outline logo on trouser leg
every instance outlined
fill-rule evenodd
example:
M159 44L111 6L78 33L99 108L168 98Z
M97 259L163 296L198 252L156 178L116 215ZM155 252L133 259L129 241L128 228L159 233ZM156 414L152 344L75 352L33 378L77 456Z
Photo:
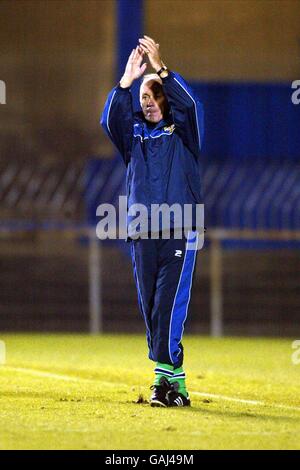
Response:
M180 257L182 257L182 250L175 250L175 256Z

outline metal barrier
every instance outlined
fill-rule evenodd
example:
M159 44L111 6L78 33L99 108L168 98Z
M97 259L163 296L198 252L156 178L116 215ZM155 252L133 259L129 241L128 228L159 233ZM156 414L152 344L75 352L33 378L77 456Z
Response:
M44 237L56 235L75 240L82 236L89 240L88 247L89 252L88 261L89 283L89 330L91 334L100 334L103 330L102 284L102 252L104 241L100 241L97 237L95 227L49 228L46 229L20 228L13 229L0 227L0 239L9 239L13 236L22 238L27 237L33 234L38 237ZM295 241L300 241L300 231L247 230L211 229L206 233L206 237L210 242L210 330L211 336L218 337L223 336L223 309L222 276L222 242L232 240Z
M215 337L219 337L223 335L223 307L222 284L222 242L228 240L242 240L247 241L252 240L259 241L300 241L300 231L296 231L284 230L280 231L272 230L239 230L223 229L212 229L205 235L211 241L210 256L210 284L211 288L210 301L210 328L211 336Z

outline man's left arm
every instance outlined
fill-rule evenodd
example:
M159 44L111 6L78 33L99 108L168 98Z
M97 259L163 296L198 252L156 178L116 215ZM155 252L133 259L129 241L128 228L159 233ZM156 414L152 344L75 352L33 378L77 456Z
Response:
M193 91L179 74L169 71L163 71L166 67L160 56L159 45L155 40L148 36L144 35L144 37L139 39L140 47L147 55L152 66L163 82L163 88L168 100L171 109L176 130L181 137L184 143L197 158L200 156L200 151L204 132L204 118L203 107Z
M179 74L169 71L168 77L162 78L163 84L163 88L168 100L171 110L176 130L182 139L184 143L195 156L199 157L203 139L204 131L204 115L203 106L191 88Z

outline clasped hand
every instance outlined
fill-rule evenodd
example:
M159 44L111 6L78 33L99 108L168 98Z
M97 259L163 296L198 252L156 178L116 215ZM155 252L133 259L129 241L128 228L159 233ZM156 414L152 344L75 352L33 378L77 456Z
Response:
M126 65L124 74L120 82L122 88L130 87L132 85L133 81L141 77L145 71L147 67L147 63L145 62L142 64L144 56L147 56L151 65L156 72L162 68L163 63L160 57L159 50L159 45L153 39L148 36L144 35L144 38L140 38L139 41L140 44L134 49L132 51L129 57Z

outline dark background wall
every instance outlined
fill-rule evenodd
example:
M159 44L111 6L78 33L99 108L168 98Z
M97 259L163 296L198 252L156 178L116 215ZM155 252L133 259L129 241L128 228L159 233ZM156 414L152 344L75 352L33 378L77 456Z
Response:
M40 151L39 158L83 158L92 153L103 154L102 140L99 136L99 115L105 96L113 81L115 58L114 52L115 44L115 2L94 0L23 0L9 1L1 0L0 5L0 35L1 47L0 76L7 84L7 104L0 107L1 131L1 155L5 157L5 140L13 137L15 146L14 157L30 158L34 151Z
M167 59L171 67L179 67L188 79L197 80L224 81L290 81L299 76L300 40L299 30L300 2L292 0L225 0L196 0L176 1L168 0L156 1L146 0L146 27L155 37L159 38Z
M116 14L116 1L110 0L0 0L0 38L1 44L0 79L7 83L7 106L0 106L1 132L1 156L5 158L8 140L15 157L29 158L36 151L42 152L43 158L83 158L92 154L105 155L112 154L113 150L98 125L98 117L108 91L116 81L116 37L118 25ZM187 80L227 82L237 81L290 82L300 76L300 41L299 28L300 2L296 0L200 0L144 0L144 31L160 42L163 58L168 65L182 73ZM128 14L128 24L132 20Z

